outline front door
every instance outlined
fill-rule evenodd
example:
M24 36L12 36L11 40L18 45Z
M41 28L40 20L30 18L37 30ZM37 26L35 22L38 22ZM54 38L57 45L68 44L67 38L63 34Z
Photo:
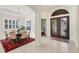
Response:
M67 16L63 17L53 18L51 18L51 36L60 37L64 38L69 39L69 17Z

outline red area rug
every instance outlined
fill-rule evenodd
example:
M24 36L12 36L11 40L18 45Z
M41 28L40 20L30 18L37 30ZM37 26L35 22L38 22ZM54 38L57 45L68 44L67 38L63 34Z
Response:
M8 52L14 49L26 44L31 42L35 40L36 39L31 38L27 38L20 40L22 41L17 42L14 44L11 43L11 39L8 38L8 39L1 40L1 43L5 52Z

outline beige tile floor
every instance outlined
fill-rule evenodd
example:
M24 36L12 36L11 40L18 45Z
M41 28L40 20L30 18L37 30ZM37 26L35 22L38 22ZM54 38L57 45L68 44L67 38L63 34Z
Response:
M54 40L50 40L52 41L50 43L52 44L45 44L38 46L37 47L35 43L37 43L35 41L20 47L13 50L7 53L78 53L79 51L78 47L77 49L76 47L72 41L71 41L68 43L58 41ZM4 52L3 48L2 47L0 43L0 52Z

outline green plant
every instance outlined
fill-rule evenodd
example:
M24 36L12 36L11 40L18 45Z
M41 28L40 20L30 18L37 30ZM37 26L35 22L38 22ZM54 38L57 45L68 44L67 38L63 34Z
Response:
M17 31L17 34L20 34L21 30L19 28Z
M21 30L24 30L26 28L23 26L22 25Z

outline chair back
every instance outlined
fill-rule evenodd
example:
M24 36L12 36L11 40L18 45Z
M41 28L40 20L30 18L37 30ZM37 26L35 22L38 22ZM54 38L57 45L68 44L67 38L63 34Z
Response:
M30 30L27 34L28 39L30 36Z
M10 31L10 39L16 39L16 34L13 30L11 33Z
M21 39L27 38L27 32L25 31L23 32L22 33Z

